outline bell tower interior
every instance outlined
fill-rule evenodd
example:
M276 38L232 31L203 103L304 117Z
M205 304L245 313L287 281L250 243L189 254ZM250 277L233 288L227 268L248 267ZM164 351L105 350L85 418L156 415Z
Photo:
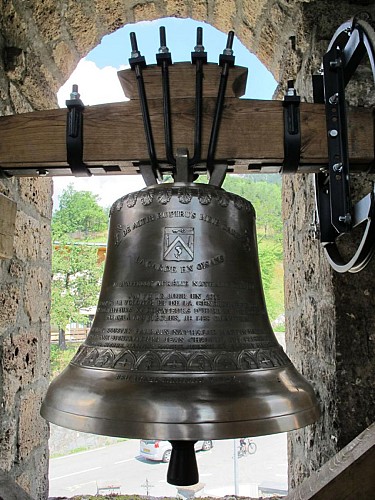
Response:
M127 24L170 16L206 22L223 32L234 30L238 38L272 73L278 83L277 97L281 99L288 80L293 79L303 102L312 102L311 74L319 72L322 57L337 27L360 11L367 10L375 19L375 9L368 0L360 2L320 0L301 1L271 0L190 1L158 0L108 2L88 0L77 2L51 1L27 3L11 0L3 4L1 14L0 113L2 117L56 107L56 92L83 56L99 43L102 37ZM375 321L373 272L374 261L360 274L337 274L329 266L311 228L315 202L311 175L303 174L283 177L283 203L286 333L287 354L298 371L312 383L319 401L322 415L316 423L291 433L288 439L290 490L294 489L364 430L374 421L375 377L373 325ZM47 390L49 374L49 308L50 304L52 181L48 178L2 176L0 180L1 221L6 221L12 243L0 257L0 469L33 499L48 499L48 426L40 415L40 407ZM364 68L346 96L356 106L361 93L361 105L373 106L372 84ZM353 183L353 191L358 199L368 190L369 176L358 175Z

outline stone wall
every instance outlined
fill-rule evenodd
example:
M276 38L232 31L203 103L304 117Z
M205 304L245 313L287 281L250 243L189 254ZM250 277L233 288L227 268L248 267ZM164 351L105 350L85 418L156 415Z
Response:
M289 482L292 489L375 420L375 338L373 331L375 316L372 279L375 268L373 261L362 273L341 275L331 270L324 256L318 240L314 239L311 226L314 203L314 192L312 175L284 179L285 287L287 337L287 349L297 368L312 382L321 401L322 416L318 423L289 435ZM297 71L297 87L304 100L312 101L311 73L318 71L322 58L335 31L342 23L365 8L351 2L309 2L302 6L300 36L296 38L296 48L287 58ZM374 96L371 72L365 67L359 69L357 82L347 88L347 99L355 105L374 105ZM352 197L358 199L370 191L369 182L360 176L352 177ZM354 253L349 242L344 244L342 250ZM367 5L365 9L375 15L375 9Z
M128 23L168 16L188 17L207 22L224 32L233 28L242 42L257 55L282 83L298 74L297 83L303 98L311 97L310 73L316 69L336 27L358 10L368 9L369 0L340 2L332 0L153 0L53 0L35 1L9 0L2 3L0 14L0 98L0 113L4 115L54 107L56 91L73 70L79 59L100 42L103 36ZM290 435L290 481L292 487L328 459L373 420L374 396L370 392L374 377L372 369L374 336L371 329L374 322L372 267L358 277L333 275L309 229L313 205L311 176L286 179L284 187L285 255L287 323L287 346L296 366L314 383L322 403L322 418L318 424ZM0 337L1 359L0 379L1 415L0 468L7 470L34 499L47 498L47 427L37 412L48 381L48 317L50 260L49 221L51 214L51 182L45 179L8 179L0 181L0 191L17 202L17 219L13 258L0 261Z
M49 338L50 266L51 250L50 237L51 197L52 192L51 181L46 179L12 179L0 179L0 192L15 201L17 205L16 221L12 255L6 259L0 259L0 423L0 468L7 473L35 498L45 498L48 487L46 470L48 466L48 427L39 414L40 405L48 383L49 367ZM0 51L3 56L0 61L0 114L5 115L44 107L39 102L42 94L33 90L45 84L34 75L27 75L28 62L25 55L28 41L24 36L21 44L21 37L14 32L16 25L4 27L4 11L1 16ZM45 86L45 103L54 106L53 92L48 95L49 86ZM23 93L22 86L28 86L28 91Z
M49 365L49 332L50 268L49 264L51 253L49 229L51 210L51 184L49 180L20 179L0 180L0 192L16 201L17 209L13 256L8 259L0 259L0 350L1 354L0 373L1 386L0 391L0 468L10 473L24 489L32 493L35 498L43 498L47 490L46 469L48 462L48 450L47 445L48 431L47 426L39 414L40 405L48 383Z

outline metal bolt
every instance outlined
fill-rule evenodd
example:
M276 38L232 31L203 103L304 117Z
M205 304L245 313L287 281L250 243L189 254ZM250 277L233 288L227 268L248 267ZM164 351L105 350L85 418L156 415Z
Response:
M45 169L37 169L36 172L39 176L47 176L49 173L49 171Z
M328 132L331 138L332 137L337 137L338 135L338 131L336 129L332 129Z
M204 46L202 45L197 45L194 47L194 51L197 52L204 52L205 50Z
M313 219L309 226L309 232L311 235L312 239L318 239L320 232L320 226L318 220L318 216L316 211L314 211L313 214Z
M169 53L169 49L166 44L166 33L164 25L159 28L160 38L160 46L158 52L161 53Z
M194 51L197 52L204 52L205 50L205 49L203 45L203 29L200 27L198 27L197 30L196 42L196 46L194 47Z
M287 88L286 95L289 96L295 96L297 95L296 90L294 87L294 80L288 80L287 84Z
M223 51L223 55L227 55L231 56L233 55L233 51L232 49L234 37L234 33L233 31L229 31L227 41L226 47Z
M343 164L341 163L337 163L332 166L334 172L341 172L343 167Z
M346 224L350 224L352 219L350 214L348 212L347 214L343 216L339 216L338 219L340 222L344 222Z
M70 99L72 100L76 100L80 99L80 95L78 91L78 86L77 84L73 84L72 88L72 92L70 94Z
M130 33L131 51L131 58L137 58L141 56L141 54L138 48L136 36L137 35L133 32Z
M330 66L333 70L334 69L338 68L342 66L342 60L339 58L335 60L330 62Z
M333 94L333 95L329 97L329 103L332 105L336 105L338 103L339 97L338 93L337 93Z

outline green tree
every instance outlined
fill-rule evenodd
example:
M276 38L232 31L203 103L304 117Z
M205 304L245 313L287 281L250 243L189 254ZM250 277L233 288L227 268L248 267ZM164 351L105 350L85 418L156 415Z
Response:
M107 210L100 206L98 202L99 197L88 191L75 191L73 185L69 184L62 194L59 200L59 209L53 214L52 223L52 230L53 238L59 240L66 235L81 231L87 238L90 233L105 231L108 223L108 215Z
M103 270L103 263L98 265L97 249L84 243L60 243L58 247L54 249L52 257L52 271L53 275L52 279L51 302L51 321L58 327L59 333L59 345L61 349L65 349L65 330L67 325L73 322L83 322L84 318L79 312L81 308L93 306L97 304Z
M254 206L256 213L256 221L258 234L266 237L270 237L281 242L282 236L281 192L281 184L262 181L255 182L251 176L229 176L226 177L223 188L240 196L250 201Z
M282 261L283 257L282 242L281 186L279 176L274 176L273 182L268 182L255 175L237 176L226 176L223 188L240 196L250 201L254 206L256 213L256 226L257 230L259 259L261 270L263 287L269 316L272 321L283 312L284 308L283 282L282 275Z

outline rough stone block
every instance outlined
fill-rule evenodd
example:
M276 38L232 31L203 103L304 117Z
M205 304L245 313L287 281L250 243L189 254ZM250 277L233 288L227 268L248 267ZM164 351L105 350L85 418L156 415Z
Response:
M5 473L4 471L0 471L0 498L8 500L32 500L32 497L22 488L18 485L10 475Z
M169 0L166 7L168 16L183 17L187 17L188 15L188 9L187 2L183 0Z
M34 218L21 211L17 213L14 244L16 257L22 261L26 261L35 260L39 258L40 247L41 243L40 226L40 222Z
M214 10L214 23L217 28L222 31L227 32L233 29L234 23L235 22L237 9L236 8L236 2L233 0L228 0L224 2L216 2Z
M17 484L24 490L28 492L33 499L48 499L48 476L43 472L48 469L48 464L49 454L47 445L38 448L33 455L28 461L28 468L23 470L21 474L16 477Z
M14 415L4 415L3 411L1 415L0 440L0 469L7 471L11 470L14 463L14 459L16 451L16 437L17 433L16 424L16 420Z
M191 16L193 19L200 20L204 21L207 20L208 13L207 8L207 2L204 0L197 0L193 2L192 1L191 10Z
M15 229L15 222L17 209L17 205L14 201L0 193L0 259L2 258L6 259L12 257L13 253L13 245Z
M4 337L2 347L2 356L3 378L4 387L3 391L4 411L11 412L15 405L15 397L18 392L26 389L28 385L35 384L39 379L46 387L49 377L49 347L45 339L41 339L39 331L32 327L22 327L17 335L9 335ZM48 327L46 323L44 329L47 336L48 334Z
M39 321L44 323L49 319L49 313L50 287L51 271L46 265L45 267L30 268L27 273L27 280L25 284L25 293L24 304L25 310L29 317L31 322L35 322Z
M20 299L20 288L12 284L5 284L2 286L0 286L0 327L4 328L11 325L15 323L19 307Z
M32 205L40 214L50 220L52 213L52 180L49 178L38 178L28 177L22 178L19 179L20 193L21 198L28 204Z
M26 460L33 451L36 448L45 444L48 437L48 425L44 419L40 416L40 409L45 390L43 389L34 389L20 396L19 420L18 445L19 460Z
M143 4L138 4L134 6L133 11L134 17L134 21L137 22L147 20L153 20L157 18L158 16L158 9L154 2L149 2L151 3Z
M72 71L76 66L79 59L79 55L72 45L65 42L66 41L61 41L54 47L53 52L53 56L56 63L62 73L68 77ZM67 95L67 100L69 97Z
M98 28L102 26L102 21L96 22L99 5L104 4L106 8L111 9L111 6L116 2L111 0L111 2L95 2L94 6L91 1L87 2L70 2L70 8L66 9L64 20L70 36L64 38L65 41L71 43L75 49L76 55L82 57L99 43L100 37L98 34ZM105 26L103 30L105 34L112 31L111 29L107 31ZM77 64L79 58L77 56Z

